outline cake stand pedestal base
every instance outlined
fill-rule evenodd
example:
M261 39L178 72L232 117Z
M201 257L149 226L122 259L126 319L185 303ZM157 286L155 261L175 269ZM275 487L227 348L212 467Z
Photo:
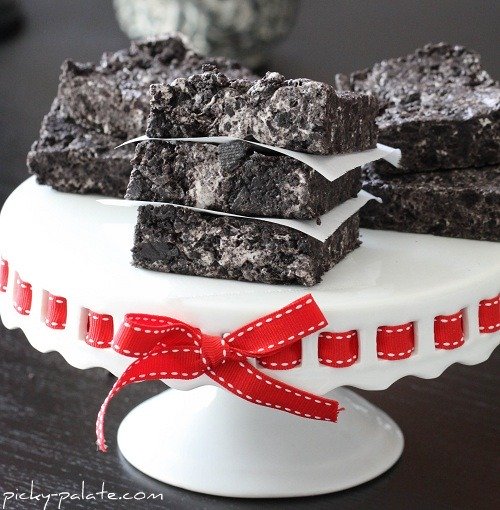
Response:
M338 424L298 418L286 413L251 404L213 386L204 386L188 392L168 390L136 407L123 421L118 432L118 445L125 458L140 471L162 482L193 491L220 496L254 498L277 497L294 497L323 494L343 490L369 481L389 469L400 458L404 443L403 435L395 422L379 409L349 390L339 389L329 393L329 397L337 400L347 409L340 414Z

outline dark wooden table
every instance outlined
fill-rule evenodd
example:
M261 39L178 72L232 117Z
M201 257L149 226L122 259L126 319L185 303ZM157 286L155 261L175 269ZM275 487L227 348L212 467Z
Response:
M500 356L497 352L488 362L472 367L454 365L439 378L427 381L407 377L384 392L360 392L390 414L402 428L406 439L405 451L397 465L381 477L360 487L332 495L304 499L249 501L208 497L165 486L143 476L122 459L113 440L119 422L133 406L164 389L161 383L148 383L127 388L111 407L107 429L111 445L110 454L96 453L94 442L94 421L100 404L114 380L102 369L79 371L71 367L56 353L43 355L34 350L19 331L7 331L0 325L0 493L28 491L33 480L36 492L79 492L84 480L88 491L97 492L104 481L107 490L120 494L142 491L163 494L163 502L69 502L62 508L100 508L249 509L257 508L324 509L489 509L498 508L500 500L498 487L499 377ZM0 46L0 203L25 176L24 159L30 143L36 136L42 115L47 111L56 89L59 63L67 56L82 60L95 60L103 50L120 48L128 43L115 24L109 3L97 1L75 2L37 0L23 3L28 16L24 31ZM330 3L308 1L294 35L307 40L308 29L320 7L328 11ZM275 53L281 57L276 66L291 76L297 48L308 47L290 41ZM42 508L44 503L16 501L5 508ZM405 41L404 51L423 42L415 34ZM440 24L446 33L446 16L442 13ZM307 70L303 53L298 68ZM484 23L488 27L488 12L484 12ZM439 19L432 24L434 32Z

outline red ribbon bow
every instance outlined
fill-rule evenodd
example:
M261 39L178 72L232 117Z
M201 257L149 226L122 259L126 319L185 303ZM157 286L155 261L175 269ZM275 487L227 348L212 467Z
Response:
M247 361L248 357L265 357L325 327L327 321L311 295L309 294L270 314L262 317L222 337L204 334L197 328L169 317L148 315L127 314L113 343L113 348L121 354L139 358L130 365L116 382L102 405L96 422L97 444L101 451L107 451L104 436L104 417L110 401L124 386L148 380L171 379L193 379L205 374L230 392L252 403L277 409L305 418L329 421L336 421L340 409L338 402L303 391L263 374Z

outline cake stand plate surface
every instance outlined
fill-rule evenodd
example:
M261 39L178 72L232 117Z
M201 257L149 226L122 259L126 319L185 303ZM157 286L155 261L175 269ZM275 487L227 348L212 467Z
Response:
M222 391L207 375L190 381L165 381L174 388L134 409L125 419L119 431L119 445L126 458L136 467L154 478L188 489L220 495L251 497L312 495L344 489L369 480L392 466L403 450L402 432L384 413L351 392L337 388L347 385L367 389L384 389L403 376L437 377L452 363L476 364L487 359L500 340L500 333L479 330L479 302L497 296L500 289L500 244L393 232L362 231L363 245L325 275L321 283L309 289L297 286L277 286L159 273L135 268L130 265L136 209L99 204L98 197L58 193L30 178L11 194L0 214L0 256L9 263L9 276L5 292L0 292L0 313L6 328L22 328L31 344L41 352L59 351L71 365L79 368L104 367L119 377L132 360L109 349L98 349L84 342L91 313L108 314L117 328L126 313L168 315L197 326L206 333L217 335L231 331L310 292L328 320L327 332L357 331L359 351L355 364L341 369L319 363L317 334L303 339L301 364L290 370L270 370L260 367L263 373L319 395L335 390L332 396L345 408L336 424L302 419L248 403ZM408 359L381 360L377 351L377 329L384 325L400 325L411 322L414 326L415 348ZM452 350L435 347L434 318L459 313L463 315L464 344ZM67 299L67 318L63 329L51 329L44 321L50 295ZM28 314L20 314L13 306L16 280L30 283L33 296Z

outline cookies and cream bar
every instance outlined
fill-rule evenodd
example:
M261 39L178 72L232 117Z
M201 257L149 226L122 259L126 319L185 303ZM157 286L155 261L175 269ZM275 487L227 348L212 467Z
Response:
M112 53L104 53L99 64L66 61L63 65L58 94L63 113L85 127L120 138L129 138L144 134L149 110L149 88L152 83L169 83L177 78L199 73L206 69L218 69L233 78L256 78L251 72L236 62L222 57L205 57L195 52L184 37L179 34L172 34L133 41L129 48Z
M330 269L358 246L359 220L357 212L346 218L324 242L288 226L251 218L212 214L167 204L139 206L133 251L133 263L136 267L171 273L274 284L296 284L310 286L319 282L323 274Z
M400 148L402 152L401 164L397 167L381 165L380 172L395 174L492 165L500 162L500 89L498 83L482 68L479 55L462 47L442 43L435 45L428 45L407 56L387 60L376 64L371 68L353 73L349 76L338 75L336 79L338 89L372 93L380 100L380 114L377 119L380 142Z
M349 92L338 92L331 85L306 79L287 80L278 73L267 73L265 77L259 80L232 79L224 73L212 71L194 75L187 78L179 78L171 83L160 83L151 85L151 108L146 135L153 138L177 138L215 136L228 136L253 140L270 145L312 154L340 154L368 150L376 147L377 133L375 118L378 112L378 101L372 95Z
M45 116L41 127L39 139L33 143L26 159L29 171L37 176L37 183L49 185L59 191L83 194L91 193L114 197L123 197L128 184L132 167L130 161L134 153L132 145L124 146L114 150L121 140L109 136L87 130L61 114L59 103L55 100L49 113Z
M356 197L361 187L361 172L359 167L347 172L332 182L309 166L289 156L273 152L263 152L253 145L243 141L233 141L217 145L206 143L184 142L146 141L137 145L135 155L132 161L133 169L126 195L126 199L160 202L167 202L243 215L306 219L317 218L350 198Z
M419 233L450 237L494 241L500 241L500 165L486 167L403 175L387 175L389 169L385 167L385 172L379 171L387 164L382 161L363 166L363 188L370 193L382 199L384 204L371 201L361 209L361 226L368 228Z

